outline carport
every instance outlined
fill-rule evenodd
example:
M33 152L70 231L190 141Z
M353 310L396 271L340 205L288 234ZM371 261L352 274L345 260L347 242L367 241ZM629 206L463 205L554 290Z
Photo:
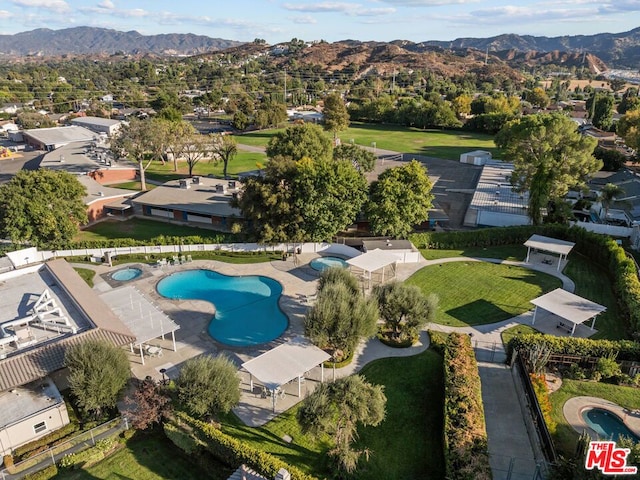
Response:
M281 386L297 378L298 382L298 397L301 397L301 379L308 371L317 366L321 365L321 381L324 381L323 363L331 358L329 354L302 338L297 337L289 342L278 346L264 353L257 357L242 364L242 367L250 373L250 387L253 392L253 377L257 379L271 392L273 411L275 412L277 392Z
M535 234L534 233L524 244L527 248L527 256L525 262L528 263L529 261L531 249L533 249L556 254L559 254L557 269L559 272L563 257L563 255L566 260L570 252L575 245L575 243L552 238Z
M557 327L565 329L573 336L577 324L581 324L592 318L591 330L594 330L595 319L598 314L606 311L606 307L569 292L559 288L530 301L535 305L532 321L532 325L535 324L536 316L539 307L563 319L557 323Z

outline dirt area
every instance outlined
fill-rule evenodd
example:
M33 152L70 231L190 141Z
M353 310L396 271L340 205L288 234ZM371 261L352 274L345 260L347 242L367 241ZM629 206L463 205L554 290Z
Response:
M546 384L550 394L560 389L562 385L562 379L560 376L553 373L546 373L545 378Z

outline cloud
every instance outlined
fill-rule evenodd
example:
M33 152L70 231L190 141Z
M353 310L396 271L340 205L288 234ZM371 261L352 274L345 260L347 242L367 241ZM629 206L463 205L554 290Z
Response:
M64 0L10 0L15 5L30 8L34 8L50 10L56 12L63 12L71 10L69 6Z
M310 15L304 15L302 16L288 17L291 22L297 24L316 24L317 20Z
M101 9L111 10L115 9L115 7L114 3L110 0L104 0L96 6Z
M398 6L411 7L428 7L435 6L456 5L472 3L476 3L480 0L380 0L381 3L385 3Z
M14 17L14 14L8 11L4 10L0 10L0 19L8 19Z
M381 16L395 13L396 9L392 7L372 8L364 8L361 4L334 2L321 2L310 4L294 4L286 3L281 6L284 8L291 11L314 13L342 13L351 16Z

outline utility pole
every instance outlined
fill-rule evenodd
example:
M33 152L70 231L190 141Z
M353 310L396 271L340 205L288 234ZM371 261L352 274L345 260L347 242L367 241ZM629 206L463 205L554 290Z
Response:
M394 68L392 78L392 94L395 90L395 79L396 73Z
M284 69L284 101L285 107L286 109L287 101L287 83L286 66Z

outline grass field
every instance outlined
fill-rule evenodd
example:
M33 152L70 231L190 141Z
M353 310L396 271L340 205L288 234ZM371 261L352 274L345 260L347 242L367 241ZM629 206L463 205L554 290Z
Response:
M132 181L130 182L119 183L107 185L109 187L124 189L128 190L141 191L141 181ZM156 185L147 183L147 190L152 190L150 189L156 188Z
M554 436L554 442L560 454L571 455L575 452L575 443L578 438L578 434L567 422L562 412L563 406L568 399L578 396L591 396L606 399L628 409L640 409L640 397L639 390L634 388L601 383L565 379L560 389L550 395L552 407L552 417L557 423L557 430Z
M213 237L221 233L212 230L186 226L170 224L165 222L147 219L133 218L126 221L106 221L98 223L87 228L79 233L74 240L79 241L103 241L118 238L132 238L138 240L149 240L160 235L177 236L192 236L197 235L205 237Z
M452 326L464 326L486 324L502 321L525 312L531 309L530 300L561 286L560 280L549 275L519 267L478 262L454 262L424 267L409 278L407 282L418 286L426 293L436 293L440 299L435 322Z
M501 158L501 151L495 146L492 136L484 134L451 130L423 130L395 125L388 125L366 124L352 122L350 128L338 134L343 143L347 143L353 140L355 144L370 147L375 141L376 148L400 152L454 160L459 160L460 154L469 151L479 149L490 151L494 158ZM236 137L237 143L249 145L265 147L272 136L282 128L244 134Z
M74 267L74 269L80 276L89 286L89 287L93 288L94 284L93 278L94 278L96 272L95 271L91 269L79 268Z
M422 249L420 251L425 259L430 260L462 256L480 258L491 258L515 261L525 261L527 248L522 245L511 245L507 246L481 247L472 247L464 249L456 250Z

